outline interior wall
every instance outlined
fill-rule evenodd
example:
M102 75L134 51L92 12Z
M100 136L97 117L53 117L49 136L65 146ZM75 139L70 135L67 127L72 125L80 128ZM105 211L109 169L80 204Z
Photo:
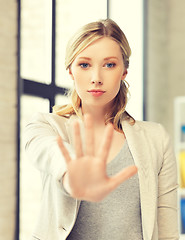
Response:
M147 120L159 122L163 124L172 137L174 133L174 97L181 95L185 95L185 73L184 69L185 63L185 22L184 12L185 6L185 0L180 0L176 1L172 0L151 0L147 1L148 6L147 35L148 46L147 49L147 73L146 100L147 98L146 107L146 114Z
M17 0L7 0L9 1L0 0L0 70L0 184L0 239L5 240L14 239L15 235L15 224L16 202L16 126L17 124L16 119L17 109L16 105L17 97L17 91L16 87L17 83Z

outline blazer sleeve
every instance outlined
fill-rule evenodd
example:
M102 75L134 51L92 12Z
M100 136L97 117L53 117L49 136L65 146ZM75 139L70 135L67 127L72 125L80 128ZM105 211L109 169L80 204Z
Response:
M175 155L174 153L172 144L168 135L162 126L161 129L160 133L162 133L163 139L163 160L162 165L160 171L158 175L158 224L159 238L160 240L165 239L175 240L179 239L178 223L178 219L177 214L178 216L177 203L177 190L178 186L177 181L177 171Z
M60 126L60 132L56 129L48 119L49 114L38 113L33 116L30 122L26 125L24 133L24 140L25 150L29 159L37 169L43 173L51 175L55 178L59 186L62 187L60 181L62 177L66 171L66 167L65 160L58 146L57 141L57 136L60 135L63 140L64 144L68 150L71 155L73 155L73 152L71 148L65 133L65 126L64 121L61 121Z

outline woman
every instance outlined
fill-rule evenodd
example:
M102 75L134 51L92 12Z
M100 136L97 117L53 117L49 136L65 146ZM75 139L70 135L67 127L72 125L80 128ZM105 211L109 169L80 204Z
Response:
M71 78L74 82L74 88L72 94L72 103L66 106L54 107L54 114L36 114L27 126L25 134L26 148L31 160L40 171L42 176L43 190L41 209L37 225L32 239L63 239L74 240L93 239L136 240L178 239L177 220L177 184L176 163L169 138L163 127L159 124L149 122L135 121L125 110L127 102L128 86L125 81L131 52L128 42L124 34L117 24L111 20L107 19L85 25L70 41L66 53L66 67Z

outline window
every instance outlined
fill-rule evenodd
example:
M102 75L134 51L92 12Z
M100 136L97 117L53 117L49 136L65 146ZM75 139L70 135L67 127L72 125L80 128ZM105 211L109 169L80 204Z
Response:
M143 44L144 40L143 27L143 0L110 0L109 4L110 10L110 18L116 21L121 28L125 34L127 38L131 48L132 52L130 59L130 65L128 70L128 74L126 78L130 86L129 90L131 95L127 106L127 110L135 119L142 120L143 118L143 99L144 95L143 82L143 59L144 53Z

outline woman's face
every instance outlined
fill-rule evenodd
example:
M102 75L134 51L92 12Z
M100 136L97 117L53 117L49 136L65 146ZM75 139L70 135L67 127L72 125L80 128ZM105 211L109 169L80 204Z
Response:
M111 107L111 104L119 91L120 87L120 81L126 77L127 72L124 66L123 60L120 47L117 42L107 37L102 38L97 40L90 45L86 48L76 57L71 66L69 72L73 80L74 80L75 88L82 102L82 109L84 105L87 107L89 106L106 108L106 109Z

